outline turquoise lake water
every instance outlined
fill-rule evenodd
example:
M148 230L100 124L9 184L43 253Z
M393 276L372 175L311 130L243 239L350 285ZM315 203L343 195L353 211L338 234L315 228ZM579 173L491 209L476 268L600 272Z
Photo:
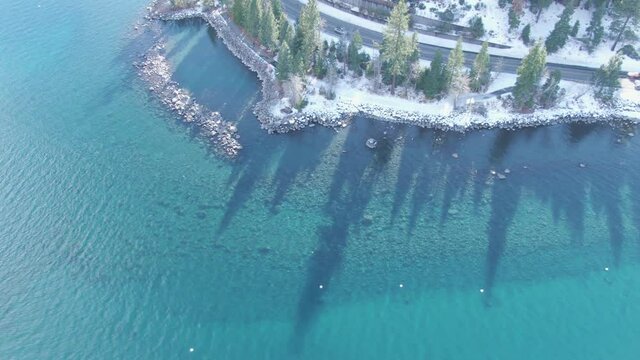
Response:
M51 0L16 2L0 0L0 221L0 359L639 359L640 351L640 145L635 126L573 124L512 131L496 130L449 133L359 119L342 131L316 127L295 134L266 136L249 110L260 95L257 77L245 69L201 22L184 22L162 26L175 78L195 94L198 100L237 124L245 150L232 163L215 157L210 148L147 93L132 64L153 41L150 32L132 29L148 5L142 0L87 1ZM380 146L372 152L363 145L367 137L379 138ZM509 168L506 181L491 175L491 169L502 173Z

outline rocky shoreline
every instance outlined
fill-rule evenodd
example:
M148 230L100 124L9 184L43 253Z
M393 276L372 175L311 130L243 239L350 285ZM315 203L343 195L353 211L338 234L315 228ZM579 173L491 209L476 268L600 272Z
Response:
M143 61L136 64L140 76L149 86L149 91L156 95L164 105L180 116L185 123L197 125L201 131L201 134L213 143L217 152L231 158L235 157L242 148L238 140L239 136L235 125L222 119L221 115L217 112L210 112L203 106L197 103L189 93L175 82L171 80L171 72L170 67L166 59L162 54L164 48L163 44L155 44L148 53L143 56Z
M472 112L459 112L449 115L423 114L368 104L360 104L338 103L333 111L322 110L318 111L305 110L288 114L274 115L273 110L281 100L282 90L276 78L275 67L259 54L260 49L253 49L250 41L246 40L243 33L236 26L226 19L220 9L189 8L180 10L159 7L156 0L149 9L149 18L167 21L173 21L196 18L206 21L216 32L226 46L247 68L256 73L262 84L262 98L255 106L253 110L263 129L271 133L283 133L304 128L316 124L336 128L346 127L353 117L359 116L385 121L446 130L461 131L496 127L510 129L580 121L586 122L605 121L638 121L624 113L639 112L638 106L624 106L598 110L568 109L556 109L552 111L542 111L530 114L505 113L499 122L491 121L488 117ZM240 146L229 139L236 139L235 133L229 130L233 128L227 123L225 132L218 132L218 128L213 128L218 143L223 144L226 153L236 153ZM169 92L171 99L165 97L162 102L167 104L176 112L175 105L171 100L182 93ZM177 111L187 122L188 117ZM196 103L190 99L187 103ZM171 87L178 87L174 82ZM226 150L225 146L233 146ZM211 128L211 124L204 127Z

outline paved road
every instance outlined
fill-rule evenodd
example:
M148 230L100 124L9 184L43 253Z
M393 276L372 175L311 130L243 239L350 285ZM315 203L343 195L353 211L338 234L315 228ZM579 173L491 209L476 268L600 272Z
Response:
M364 45L371 46L375 43L380 44L382 40L382 34L376 31L365 28L321 13L324 23L325 31L332 35L339 36L332 31L337 27L343 27L350 34L358 30L362 36ZM587 67L552 63L547 63L548 70L561 70L563 80L567 80L586 83L591 81L595 69ZM491 56L491 63L495 70L498 71L515 74L520 63L521 59L517 58L497 56ZM431 60L438 49L446 57L451 49L435 45L424 44L420 43L419 47L422 59ZM284 10L290 19L297 19L303 4L296 0L281 0L283 5ZM465 62L467 66L471 66L476 55L474 52L465 52Z

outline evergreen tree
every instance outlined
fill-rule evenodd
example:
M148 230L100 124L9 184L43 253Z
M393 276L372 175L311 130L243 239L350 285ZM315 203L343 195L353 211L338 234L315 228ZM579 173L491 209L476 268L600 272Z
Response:
M244 28L246 25L246 12L245 14L247 4L247 0L234 0L231 11L232 13L233 18L237 25Z
M542 11L550 6L553 0L535 0L531 2L535 4L534 6L537 11L536 12L536 23L538 22Z
M485 31L483 23L482 18L478 16L474 16L470 21L470 27L472 35L476 38L479 38L485 35Z
M520 18L516 11L515 11L512 6L509 10L508 14L509 30L513 30L517 28L520 24Z
M389 17L387 25L384 31L381 53L382 60L386 63L386 67L392 78L392 87L391 91L394 95L396 85L397 77L403 75L406 70L406 66L407 60L410 55L409 40L405 35L408 29L409 23L409 17L407 5L404 0L400 0L397 5L393 8Z
M540 96L539 103L542 107L547 108L551 107L556 104L559 98L563 95L564 91L560 88L559 84L561 79L561 74L559 70L553 70L548 78L542 87Z
M341 37L338 41L339 42L335 45L336 57L338 61L343 63L347 63L347 46Z
M464 92L468 89L468 78L464 70L464 55L462 49L462 39L459 38L454 49L450 52L447 63L446 70L447 75L445 87L449 89L456 96Z
M285 41L292 45L293 39L293 32L292 27L289 23L284 14L281 14L278 21L278 39L280 44Z
M556 24L555 24L554 28L546 40L545 43L546 48L549 53L555 53L565 45L571 31L570 19L574 12L574 8L571 2L569 2L563 11L560 18Z
M427 98L431 99L440 97L444 92L446 80L446 72L442 54L439 50L437 50L431 62L429 69L423 75L423 79L421 80L423 92Z
M416 83L416 89L424 92L425 87L426 88L430 70L427 66L425 68L421 70L418 80Z
M420 54L418 46L417 34L414 32L411 37L409 44L409 57L407 62L406 81L406 89L407 91L410 85L415 85L418 78L420 74L420 66L419 64Z
M488 51L488 43L485 41L482 45L481 51L479 52L474 61L473 67L470 74L470 89L475 92L479 92L484 90L488 85L491 77L490 70L490 59Z
M619 79L622 63L622 56L618 55L612 57L606 65L602 65L596 72L593 80L595 96L603 102L608 103L612 102L615 92L620 86Z
M273 0L271 1L273 14L276 19L281 19L282 16L285 15L283 11L282 4L280 0Z
M517 75L516 84L513 91L514 105L520 110L525 110L532 109L535 103L540 87L540 82L545 71L546 63L546 50L541 42L537 42L526 57L523 59L521 64L517 71Z
M280 49L278 53L277 65L276 70L277 78L281 81L287 80L292 72L292 60L290 50L287 42L281 42Z
M594 10L590 23L586 30L588 38L587 41L587 47L589 52L593 52L595 49L601 42L604 36L604 28L602 24L602 20L605 14L605 7L603 2Z
M524 44L527 45L530 43L530 34L531 28L530 24L527 24L523 29L521 34L521 38Z
M298 75L305 74L307 73L307 69L304 64L303 56L301 52L299 52L295 54L292 54L292 60L291 73L294 74Z
M619 0L612 3L614 4L613 8L618 16L625 19L622 25L618 30L618 34L611 48L614 52L617 45L628 26L631 19L634 24L636 24L640 18L640 0Z
M270 49L274 49L277 44L278 35L276 31L277 31L277 26L276 19L271 6L267 1L264 8L264 13L262 21L260 24L260 37L261 43L265 46Z
M572 37L576 37L578 34L580 26L580 21L578 20L577 19L573 26L570 34Z
M360 66L360 51L362 47L362 39L357 29L352 36L352 38L348 46L347 55L348 61L348 65L349 69L355 72L359 77L362 73L362 70Z
M260 34L260 24L262 16L262 0L250 0L248 15L247 13L246 27L249 33L254 37L258 38Z
M301 74L305 74L312 65L314 53L321 42L320 32L321 24L321 20L316 0L310 0L303 6L296 28L296 35L297 39L295 52L298 57L303 68L299 69Z

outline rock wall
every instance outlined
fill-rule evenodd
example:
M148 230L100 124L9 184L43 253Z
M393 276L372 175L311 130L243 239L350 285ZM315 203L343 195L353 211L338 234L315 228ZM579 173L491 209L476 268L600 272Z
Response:
M202 135L210 140L218 153L231 158L236 156L242 147L238 141L239 137L236 127L231 123L224 121L218 112L211 112L201 105L197 103L185 89L180 88L176 82L171 80L171 69L166 59L162 54L164 46L157 43L143 58L142 62L136 64L140 76L149 86L149 91L156 95L164 105L180 116L184 122L198 126Z

